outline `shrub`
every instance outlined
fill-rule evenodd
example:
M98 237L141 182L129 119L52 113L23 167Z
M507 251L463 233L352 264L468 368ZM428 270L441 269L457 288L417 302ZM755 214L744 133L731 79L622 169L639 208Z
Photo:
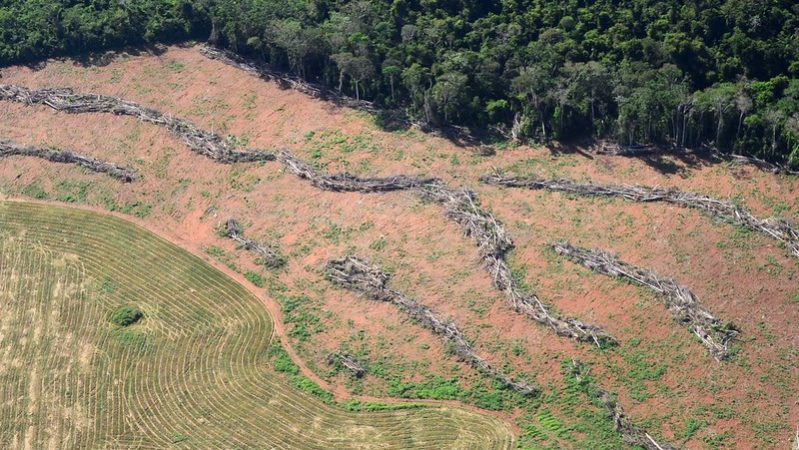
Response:
M264 282L262 277L258 274L254 272L250 271L246 271L248 272L245 272L244 277L254 285L260 288L264 286Z
M129 326L139 321L143 316L143 312L133 307L125 305L119 308L112 313L111 317L111 321L116 324L120 326L125 327Z

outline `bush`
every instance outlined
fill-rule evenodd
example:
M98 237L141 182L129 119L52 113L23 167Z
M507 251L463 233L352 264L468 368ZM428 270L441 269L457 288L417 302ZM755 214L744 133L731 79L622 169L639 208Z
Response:
M124 327L129 326L137 322L144 316L143 312L133 307L129 306L122 306L112 313L111 317L111 321L117 325Z
M264 287L264 283L263 279L260 275L256 273L251 271L247 271L246 273L245 271L244 277L254 285L260 288Z

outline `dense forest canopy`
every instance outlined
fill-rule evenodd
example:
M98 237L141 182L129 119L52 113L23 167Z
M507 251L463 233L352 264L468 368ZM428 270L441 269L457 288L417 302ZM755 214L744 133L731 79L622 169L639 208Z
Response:
M539 141L603 136L624 143L653 143L691 147L708 144L722 151L754 155L799 166L799 3L790 0L483 0L289 0L0 0L0 61L3 65L133 44L201 39L268 62L276 67L390 108L401 108L416 119L436 125L452 124L500 128L515 138Z

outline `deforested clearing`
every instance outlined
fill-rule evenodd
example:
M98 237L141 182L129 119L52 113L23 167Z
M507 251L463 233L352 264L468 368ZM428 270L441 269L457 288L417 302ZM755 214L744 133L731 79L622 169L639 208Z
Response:
M8 448L163 448L178 444L181 448L405 448L409 446L421 448L511 448L513 440L508 427L495 419L454 408L432 407L380 412L349 412L298 390L273 370L267 353L275 341L272 319L258 298L207 263L143 229L116 218L80 210L5 201L0 204L0 337L0 398L7 399L0 406L0 447ZM138 312L136 321L117 323L120 310Z
M480 177L497 169L511 176L574 180L580 183L647 186L696 193L746 206L755 217L799 218L799 179L745 165L721 163L692 154L648 155L636 158L589 154L582 147L497 144L496 156L415 129L384 131L369 114L313 98L202 55L196 47L164 47L156 54L118 54L102 66L57 59L35 67L2 68L3 83L38 89L61 87L126 99L187 121L241 148L285 149L318 174L348 174L372 181L393 178L413 188L415 180L440 179L444 186L473 191L481 208L501 223L514 245L504 256L518 292L540 297L553 314L598 326L619 343L607 348L567 339L515 312L493 281L472 235L443 213L442 205L411 190L366 193L326 191L301 178L280 161L221 164L194 152L167 129L129 117L104 113L64 114L45 106L0 102L0 136L22 146L63 149L132 169L137 176L131 184L72 165L19 156L0 159L0 196L70 204L126 215L221 268L263 296L292 363L302 363L344 403L351 397L414 402L432 398L450 403L447 412L473 421L461 429L452 419L437 415L435 421L450 426L445 435L497 435L496 419L511 429L523 448L626 448L601 402L572 380L571 361L578 360L635 427L676 448L789 448L799 422L799 344L795 332L799 317L797 261L776 239L705 216L702 211L661 203L636 203L543 190L509 189L480 183ZM193 377L163 398L161 423L109 412L100 424L87 421L94 403L62 414L62 425L37 424L31 442L52 442L36 433L72 433L52 440L69 448L79 436L102 435L129 427L115 443L146 448L180 445L204 447L203 436L223 436L259 443L258 423L229 429L234 412L250 424L279 395L247 397L287 378L285 371L272 375L269 339L258 342L252 359L235 370L226 353L198 354L202 347L186 343L205 327L223 342L244 328L270 333L260 299L233 309L227 295L205 284L172 288L176 299L216 297L203 309L225 320L206 320L200 311L177 313L156 305L164 288L157 281L123 295L91 271L83 258L86 298L114 300L93 319L109 333L158 333L160 343L175 338L183 347L163 348L159 376ZM345 255L359 255L391 273L392 287L457 324L476 353L511 376L537 381L541 395L521 403L451 356L447 345L387 304L362 300L324 280L324 262ZM726 360L718 363L698 339L673 317L657 292L571 264L550 250L548 243L566 240L580 247L607 250L627 263L669 276L688 288L715 317L735 324L739 331ZM23 448L30 404L3 403L8 398L35 398L38 404L58 391L63 399L95 396L95 386L65 389L80 368L99 370L114 362L72 332L52 346L72 346L52 357L49 364L77 364L69 371L21 370L31 363L10 355L0 357L1 373L17 366L17 376L0 396L1 422L16 421L8 440ZM133 253L132 238L122 233L108 244L119 245L118 257L101 259L127 268L145 264L158 268L136 276L143 282L156 276L192 280L194 270L174 271L154 253ZM0 319L27 324L24 346L35 341L37 323L43 340L51 322L75 323L76 312L66 308L30 313L31 306L5 313L12 303L4 299ZM341 428L322 413L353 418L339 406L320 404L316 415L280 425L327 440ZM268 269L238 243L220 233L231 216L240 225L244 238L280 250L286 264ZM31 294L74 292L56 277L62 266L77 272L76 250L63 250L50 271L33 277L51 279ZM63 246L58 215L51 217L48 231L32 227L12 240ZM104 412L124 399L136 402L149 379L137 378L135 386L118 391L105 386ZM402 415L394 426L426 426L434 410L377 411L377 417ZM332 354L350 355L369 369L361 378L325 359ZM220 393L202 408L211 381L245 399L240 412ZM136 323L121 328L111 322L111 314L123 305L144 313ZM104 229L71 222L71 232L96 237ZM118 380L147 365L147 341L130 373L113 372ZM12 251L33 258L43 246L32 244ZM366 419L349 429L357 437L373 429ZM52 390L28 396L31 379ZM468 415L461 406L489 411L492 418ZM226 292L243 292L240 285L218 281ZM24 279L18 268L2 286ZM201 405L185 415L181 405ZM316 441L329 449L338 442ZM32 405L33 416L47 418ZM255 388L244 384L257 375ZM384 436L407 436L387 430Z

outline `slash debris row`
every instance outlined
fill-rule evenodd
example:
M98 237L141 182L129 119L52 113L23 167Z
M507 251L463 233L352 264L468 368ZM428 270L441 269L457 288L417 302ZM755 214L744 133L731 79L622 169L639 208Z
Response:
M75 164L86 168L92 171L100 173L105 173L126 182L130 182L134 180L135 176L134 171L130 168L112 163L103 161L69 151L65 151L31 146L21 146L9 141L0 141L0 157L19 156L35 157L58 163Z
M621 261L607 251L575 247L567 242L559 242L551 245L555 252L596 272L613 277L622 277L647 287L665 296L667 307L677 321L691 330L709 350L712 356L718 360L726 359L729 355L728 343L739 333L731 323L724 323L709 312L697 301L691 290L669 278L662 277L653 271L631 265Z
M356 257L352 256L328 262L325 273L328 280L342 287L363 293L375 300L393 303L421 325L431 330L449 344L452 352L459 358L483 374L499 382L506 387L524 395L532 395L538 392L537 388L527 383L513 380L507 375L494 368L484 359L476 354L461 332L453 322L443 320L429 308L402 294L387 287L389 276L373 265Z
M799 258L799 231L794 224L783 218L758 219L746 209L731 202L695 193L682 191L672 188L667 189L633 185L618 185L586 183L579 183L564 179L541 179L529 177L506 176L495 172L495 174L483 176L481 180L486 183L500 186L533 189L543 189L585 196L596 196L619 197L632 202L664 202L687 208L698 209L710 217L749 229L766 235L784 244L792 255Z
M285 259L278 253L272 249L254 240L245 238L240 225L232 217L226 222L225 235L240 245L245 249L254 252L258 257L257 262L271 268L277 268L281 266L285 263Z
M472 237L479 249L479 255L496 288L505 294L514 310L541 324L550 327L559 335L583 342L594 343L600 347L616 345L615 339L598 327L578 320L553 313L537 296L525 293L520 289L505 259L506 253L513 248L513 242L503 226L496 218L480 206L475 194L467 189L452 189L438 178L399 176L380 178L362 178L347 173L330 175L321 174L283 149L277 156L295 175L308 180L317 188L339 192L380 192L400 190L414 191L423 198L443 206L445 216L460 225L466 235Z
M30 105L45 105L55 110L68 113L108 113L131 116L143 121L162 126L181 139L193 151L221 163L252 162L256 161L275 160L274 155L257 150L236 150L218 135L201 129L188 121L170 116L153 109L120 98L98 94L78 94L69 88L29 89L24 86L0 85L0 100L12 101Z
M361 192L365 193L376 192L382 192L413 189L427 185L441 183L437 178L425 177L417 177L401 175L383 178L377 177L362 178L346 173L327 175L321 175L307 163L297 158L287 150L283 149L278 152L277 159L287 167L292 173L301 178L309 180L313 186L323 190L338 192Z

